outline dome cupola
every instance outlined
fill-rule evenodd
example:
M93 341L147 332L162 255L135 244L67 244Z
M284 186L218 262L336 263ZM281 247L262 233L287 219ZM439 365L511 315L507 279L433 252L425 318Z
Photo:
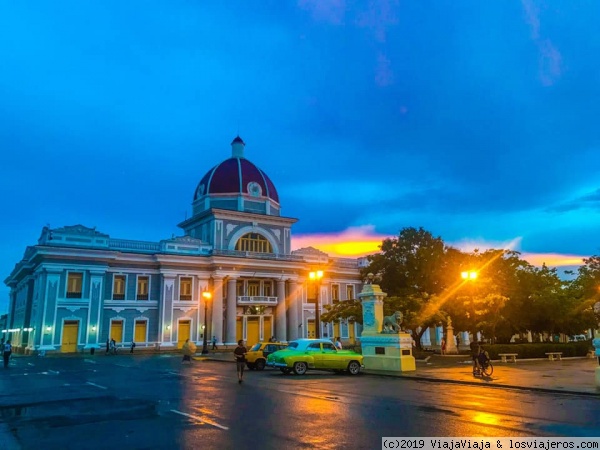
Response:
M194 214L210 208L226 209L270 215L279 215L279 198L275 186L268 176L261 169L244 157L245 142L238 136L231 142L232 156L209 170L202 178L195 191L193 202Z

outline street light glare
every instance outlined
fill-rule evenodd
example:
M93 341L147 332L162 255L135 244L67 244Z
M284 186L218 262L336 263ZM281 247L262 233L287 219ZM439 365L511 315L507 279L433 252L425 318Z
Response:
M205 290L202 294L202 295L205 299L210 300L212 296L210 292L206 291Z
M309 272L309 277L311 280L320 279L322 278L324 273L322 270L317 270L319 271L313 271Z
M461 273L461 277L466 280L472 280L476 279L478 275L476 271L465 271Z

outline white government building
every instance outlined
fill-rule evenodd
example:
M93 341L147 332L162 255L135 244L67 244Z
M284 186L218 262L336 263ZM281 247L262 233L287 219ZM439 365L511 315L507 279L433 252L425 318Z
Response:
M219 344L233 345L241 338L250 344L273 337L284 342L300 337L315 337L315 307L318 300L319 305L355 298L362 288L359 266L364 259L333 258L313 248L291 251L292 227L296 219L282 216L278 193L270 178L244 156L245 143L237 136L231 144L233 155L212 168L203 176L193 194L191 217L178 225L184 235L155 242L118 239L83 225L54 228L44 227L37 244L26 248L24 255L4 282L10 287L7 337L11 339L16 351L27 353L34 351L74 352L103 347L109 337L126 347L134 340L137 347L181 347L187 338L201 344L206 326L209 340L215 335ZM352 321L333 324L320 323L322 338L340 336L348 343L361 333L360 326ZM322 270L324 275L318 282L309 280L309 271ZM206 290L212 297L209 302L201 295Z

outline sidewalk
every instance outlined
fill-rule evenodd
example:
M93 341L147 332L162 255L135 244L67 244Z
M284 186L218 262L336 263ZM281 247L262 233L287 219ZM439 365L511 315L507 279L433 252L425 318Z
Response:
M444 356L434 355L428 362L422 361L417 361L417 372L403 374L404 377L480 385L494 386L543 391L600 395L600 391L595 384L595 370L598 365L598 358L565 358L560 361L550 361L546 359L533 359L517 360L517 363L503 363L499 361L493 361L494 371L490 378L474 377L472 373L472 362L468 356Z
M456 383L552 392L573 393L600 396L600 388L595 387L595 370L598 365L598 358L565 358L560 361L553 361L538 359L519 360L515 363L503 363L499 361L493 361L494 371L490 378L474 377L472 373L472 363L468 355L450 355L446 356L434 355L428 361L418 360L416 371L401 373L398 377L411 379L452 383ZM193 359L228 362L234 363L231 352L227 353L214 353L204 356L198 355Z

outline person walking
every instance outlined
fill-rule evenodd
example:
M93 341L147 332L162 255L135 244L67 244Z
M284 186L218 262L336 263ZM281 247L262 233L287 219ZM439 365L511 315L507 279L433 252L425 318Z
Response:
M244 340L239 340L236 348L234 351L234 356L236 360L236 365L238 378L238 382L240 385L243 381L244 370L246 363L246 358L245 358L247 351L246 347L244 345Z
M196 350L196 346L188 339L187 338L182 348L183 356L182 360L182 364L187 361L187 362L191 364L192 359L191 358L193 354L194 354Z
M106 353L108 356L110 349L110 340L111 339L107 338L106 345Z
M130 349L130 353L134 353L134 349L136 346L135 342L133 341L132 341Z
M445 355L446 353L446 339L444 338L442 338L441 343L441 355Z
M4 342L3 349L3 357L4 367L6 370L9 366L9 360L12 353L11 339L8 339L5 344Z
M115 342L114 338L111 338L110 343L110 350L112 354L116 355L117 351L116 340Z
M212 339L212 350L216 350L217 348L216 343L217 345L217 340L216 336L213 336Z

